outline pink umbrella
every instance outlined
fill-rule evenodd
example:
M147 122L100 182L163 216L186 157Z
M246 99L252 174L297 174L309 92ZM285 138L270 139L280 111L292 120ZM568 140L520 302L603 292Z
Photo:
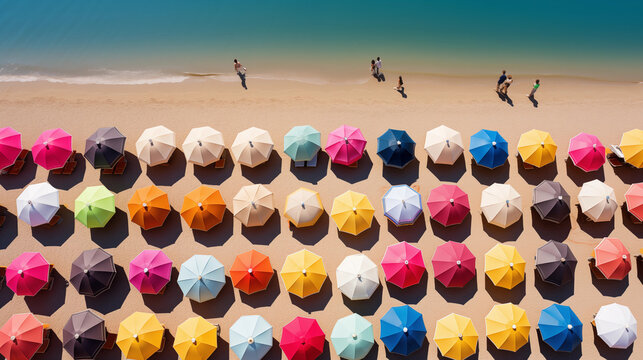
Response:
M351 165L362 157L365 147L367 142L359 129L352 126L342 125L329 134L325 150L331 158L332 162L344 165Z
M72 153L72 138L70 134L59 128L44 131L37 139L35 143L32 147L32 153L34 162L48 170L62 168Z
M21 134L12 128L10 127L0 128L0 169L3 169L14 164L22 150Z
M432 263L434 270L435 278L447 287L462 287L468 283L474 277L476 272L475 265L475 257L465 244L449 241L437 247L432 259Z
M605 163L605 148L597 137L583 132L570 139L570 141L568 153L574 164L586 172L598 170Z
M443 225L448 226L461 223L470 211L468 195L457 186L453 185L443 184L430 192L427 202L427 205L432 218Z
M25 252L13 260L6 270L6 282L8 287L20 296L35 296L49 281L50 265L40 253L36 252Z
M130 262L129 273L129 280L142 294L158 294L170 280L172 269L172 262L161 250L144 250Z
M625 194L626 204L627 202L627 208L630 213L639 220L643 222L643 183L636 183L631 185Z
M402 288L417 284L421 279L425 271L425 267L421 250L405 242L402 242L397 244L388 246L382 260L381 265L385 273L386 280Z

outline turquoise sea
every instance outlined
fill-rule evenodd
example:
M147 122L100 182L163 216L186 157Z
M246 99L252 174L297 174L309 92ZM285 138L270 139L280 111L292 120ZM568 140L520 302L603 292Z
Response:
M471 0L434 1L368 1L326 0L321 2L286 0L255 0L233 1L221 0L157 1L93 0L0 0L0 81L26 81L43 80L78 83L145 83L183 81L188 73L232 73L232 58L239 58L248 69L249 75L293 79L337 79L350 81L367 77L370 59L382 56L385 70L412 73L474 75L496 74L503 67L515 74L565 75L643 82L643 0L602 1L596 0L487 1Z

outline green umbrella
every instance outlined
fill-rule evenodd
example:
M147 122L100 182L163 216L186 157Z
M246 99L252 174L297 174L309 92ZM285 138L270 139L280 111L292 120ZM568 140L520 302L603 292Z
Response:
M93 228L104 227L115 213L115 201L114 196L108 189L101 185L102 186L91 186L86 188L75 200L75 218L89 228Z
M284 137L284 152L295 161L311 161L316 155L321 148L321 135L319 131L308 125L304 126L294 126Z
M351 360L358 360L366 357L374 343L374 338L372 324L360 315L354 313L338 320L333 329L331 336L331 340L335 350L339 357Z

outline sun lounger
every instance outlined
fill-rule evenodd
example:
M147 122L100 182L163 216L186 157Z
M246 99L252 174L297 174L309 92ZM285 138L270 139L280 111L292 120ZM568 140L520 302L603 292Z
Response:
M348 167L353 168L357 168L358 166L358 161L355 161L355 162L349 165L348 166Z
M304 161L295 161L294 164L296 168L302 168L306 166L306 162Z
M106 340L102 348L103 349L109 350L113 349L116 343L117 335L117 334L106 331L106 336L105 338Z
M47 225L48 226L55 226L61 219L62 218L58 215L54 215L50 221Z
M612 167L620 167L626 165L623 154L618 145L610 145L606 150L606 157L608 161Z
M225 167L225 158L221 158L221 159L215 162L214 165L214 166L216 169L220 169Z
M0 215L0 228L2 227L6 220L6 216L4 215Z
M311 160L306 162L306 167L315 167L317 166L317 162L318 158L316 154Z
M38 354L44 354L48 347L50 342L51 332L51 328L49 324L43 324L43 340L42 344L38 350L35 352Z

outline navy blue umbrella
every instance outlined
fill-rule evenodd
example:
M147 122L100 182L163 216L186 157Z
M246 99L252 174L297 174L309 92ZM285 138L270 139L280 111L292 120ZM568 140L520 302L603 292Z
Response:
M387 131L377 138L377 153L383 161L386 166L402 168L409 164L415 157L415 146L416 144L404 130L398 130L388 129Z

